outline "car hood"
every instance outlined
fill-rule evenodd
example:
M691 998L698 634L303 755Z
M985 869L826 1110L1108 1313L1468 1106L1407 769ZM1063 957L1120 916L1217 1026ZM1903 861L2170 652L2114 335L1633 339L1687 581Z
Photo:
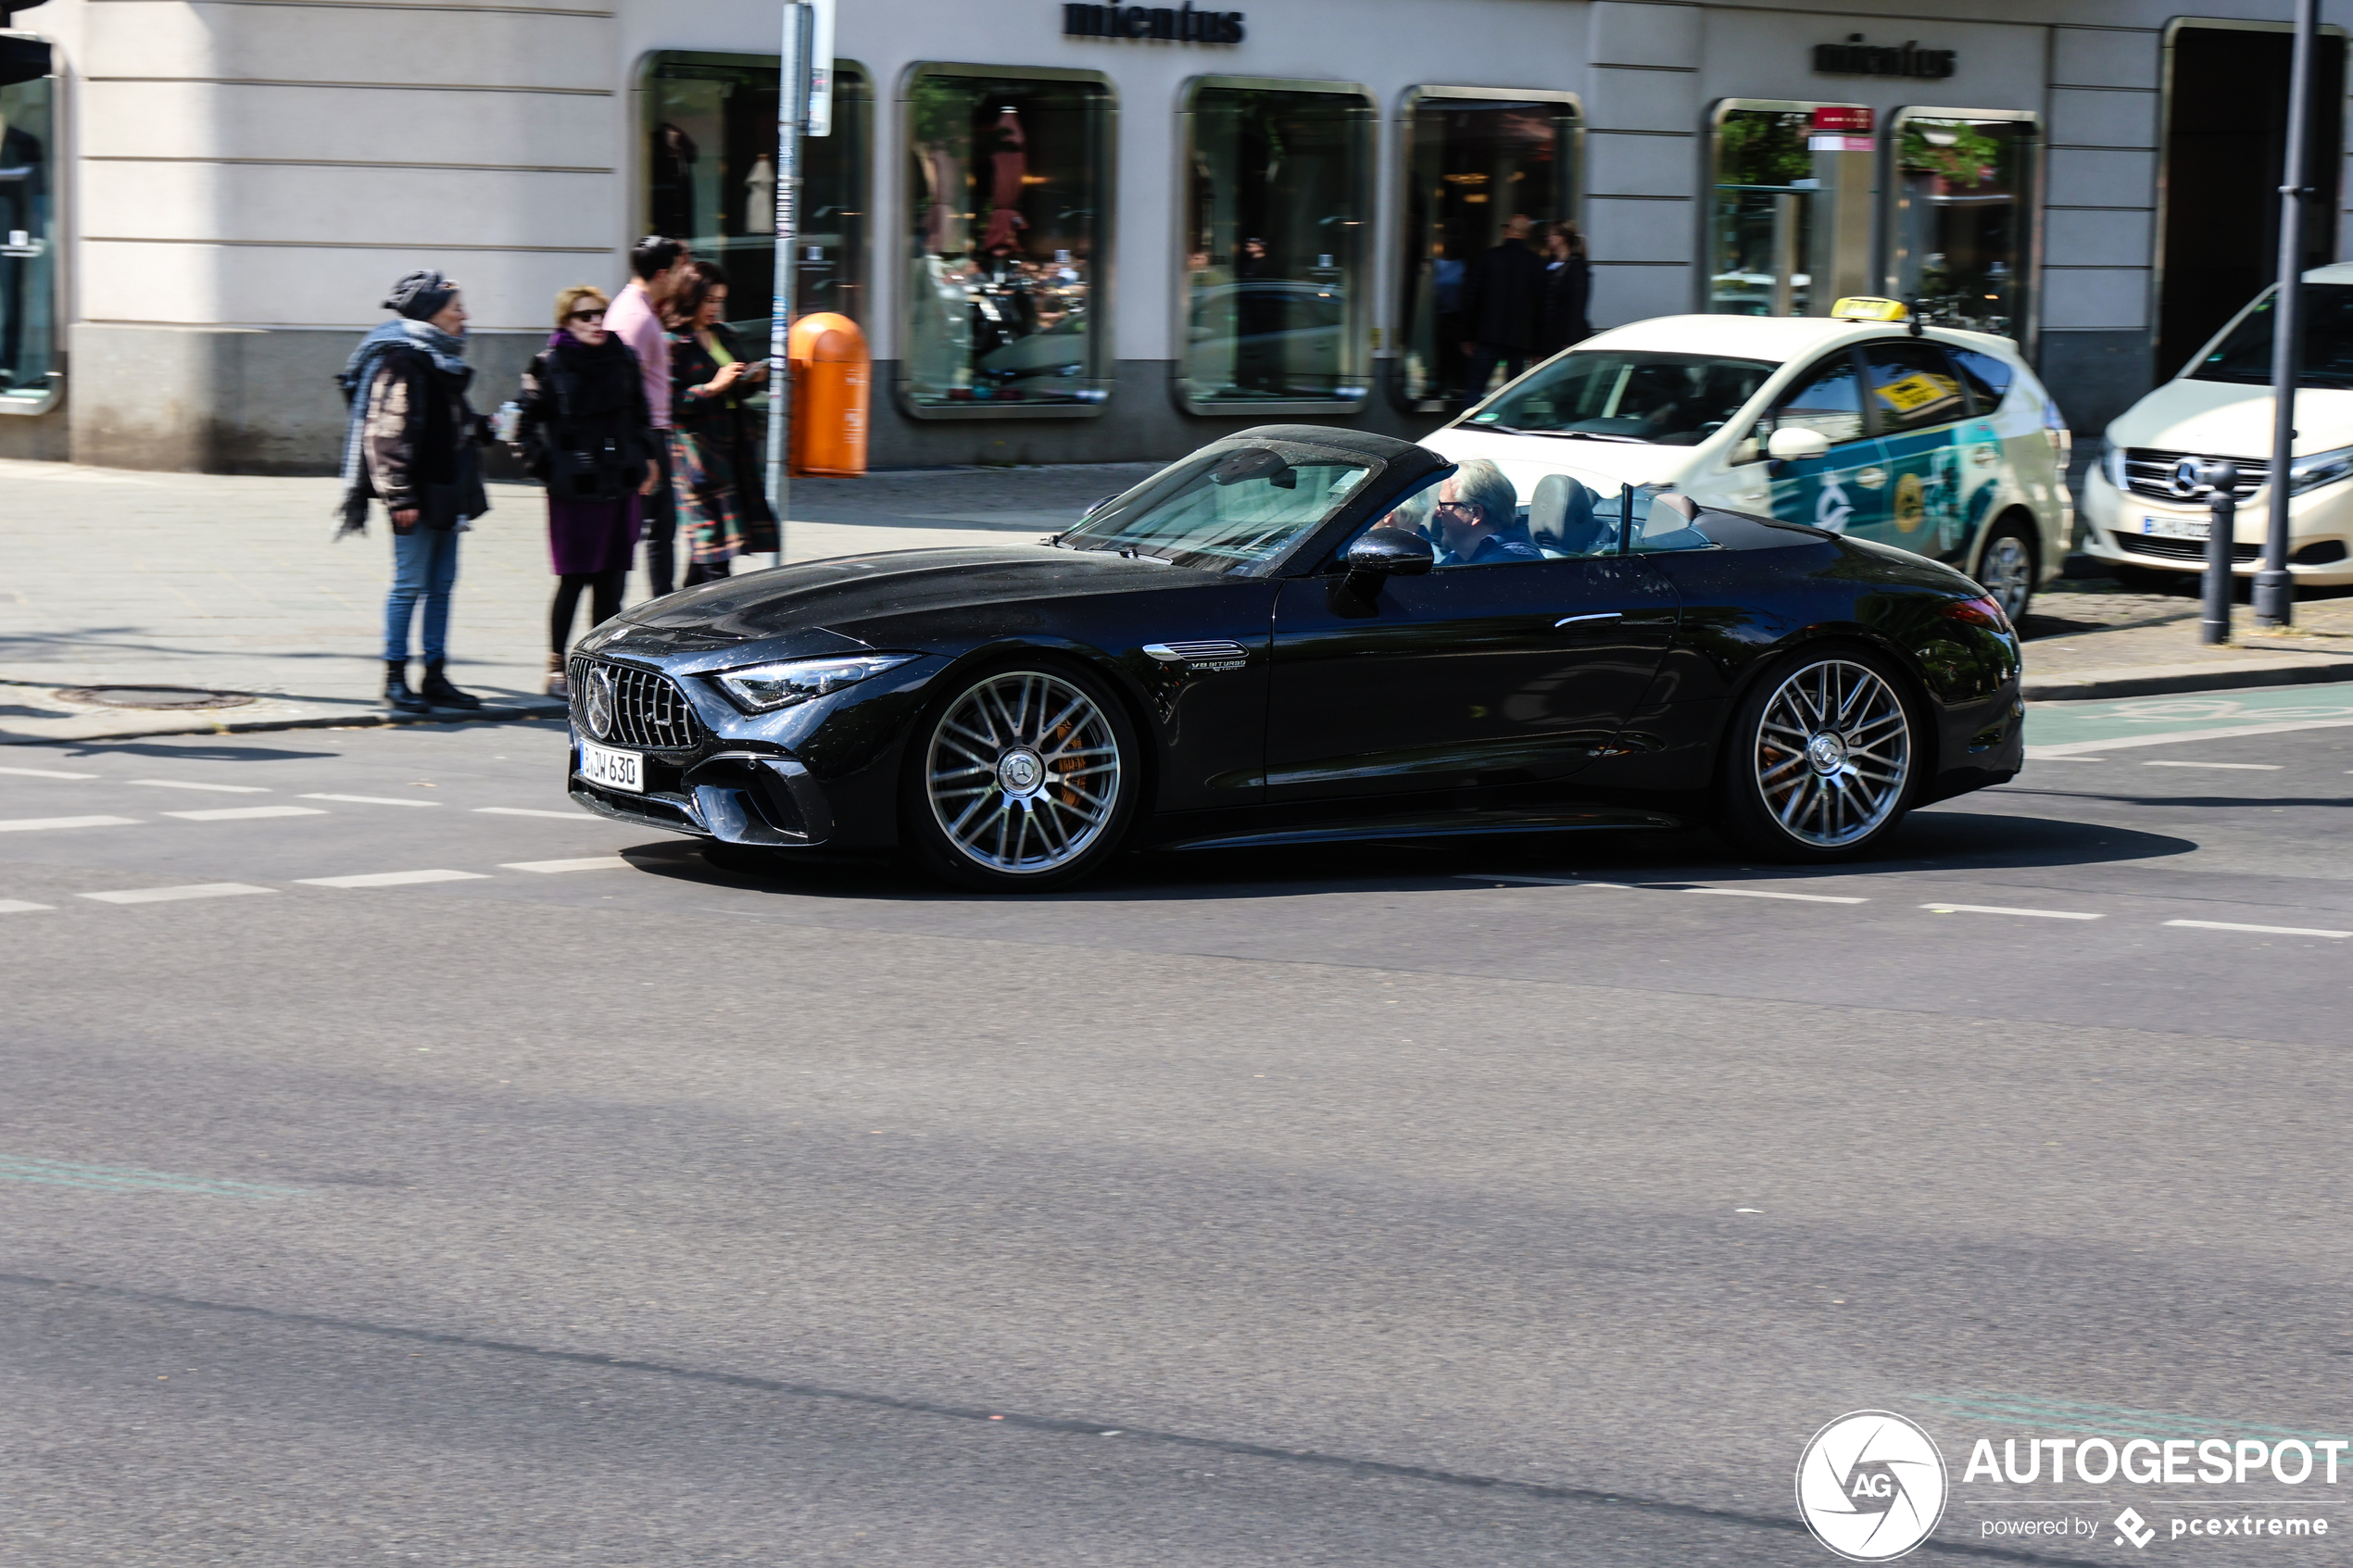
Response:
M2111 445L2269 460L2274 426L2272 399L2269 389L2239 383L2185 379L2162 383L2110 424L2107 433ZM2299 456L2353 445L2353 393L2339 389L2299 387L2296 393L2295 453Z
M1201 585L1218 574L1113 555L1027 545L937 548L874 553L774 568L720 581L648 602L623 615L598 633L591 649L653 656L711 654L723 664L726 651L759 642L761 658L815 655L872 646L862 633L871 624L889 622L893 646L906 648L906 617L934 614L954 619L957 613L1101 594Z
M1494 460L1525 496L1542 475L1557 471L1570 475L1596 491L1614 492L1623 485L1677 483L1692 466L1697 448L1500 433L1450 426L1427 436L1420 445L1457 462L1478 457Z

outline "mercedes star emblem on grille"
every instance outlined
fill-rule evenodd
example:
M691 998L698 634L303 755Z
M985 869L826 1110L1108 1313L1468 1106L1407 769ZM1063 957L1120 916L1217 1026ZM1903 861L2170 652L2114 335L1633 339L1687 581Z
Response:
M2185 498L2196 495L2200 487L2203 464L2195 457L2183 457L2176 462L2167 483L2167 488L2172 495Z
M591 671L585 696L585 721L592 734L599 739L609 738L612 729L615 703L613 677L610 668L596 665Z

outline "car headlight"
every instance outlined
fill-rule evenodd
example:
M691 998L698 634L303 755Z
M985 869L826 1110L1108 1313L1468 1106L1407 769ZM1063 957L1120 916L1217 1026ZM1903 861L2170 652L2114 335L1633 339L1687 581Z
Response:
M749 713L760 713L780 709L828 695L919 658L913 653L875 653L780 661L722 671L711 676L734 702Z
M2126 450L2121 445L2111 445L2102 458L2106 476L2113 488L2123 493L2128 487L2125 470Z
M2296 458L2290 466L2290 495L2299 495L2326 484L2353 476L2353 447L2346 447Z

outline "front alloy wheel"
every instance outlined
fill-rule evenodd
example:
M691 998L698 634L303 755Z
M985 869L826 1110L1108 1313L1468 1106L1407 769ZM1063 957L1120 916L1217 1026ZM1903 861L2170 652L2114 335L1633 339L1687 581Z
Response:
M1057 884L1083 874L1114 847L1133 788L1132 741L1117 705L1079 676L1037 669L1014 669L983 676L956 696L932 724L917 779L923 798L912 827L936 868L966 884L1000 888Z
M1768 676L1741 707L1728 763L1726 827L1749 848L1786 859L1836 859L1860 852L1890 831L1906 808L1914 772L1913 723L1892 675L1874 657L1858 652L1812 657L1778 678Z

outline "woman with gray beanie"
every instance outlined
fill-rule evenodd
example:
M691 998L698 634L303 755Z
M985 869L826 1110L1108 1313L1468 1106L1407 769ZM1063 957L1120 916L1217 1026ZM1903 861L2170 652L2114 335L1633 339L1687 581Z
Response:
M463 360L466 315L458 285L437 271L422 270L404 275L383 304L397 314L364 337L339 379L350 408L342 467L344 484L341 533L364 533L371 497L384 501L394 538L395 577L387 597L384 646L386 704L399 711L480 709L482 700L451 685L444 669L449 603L457 569L458 534L489 509L477 451L491 439L486 422L466 401L472 370ZM422 686L413 692L405 679L410 627L419 601L424 605L421 641L426 668Z

